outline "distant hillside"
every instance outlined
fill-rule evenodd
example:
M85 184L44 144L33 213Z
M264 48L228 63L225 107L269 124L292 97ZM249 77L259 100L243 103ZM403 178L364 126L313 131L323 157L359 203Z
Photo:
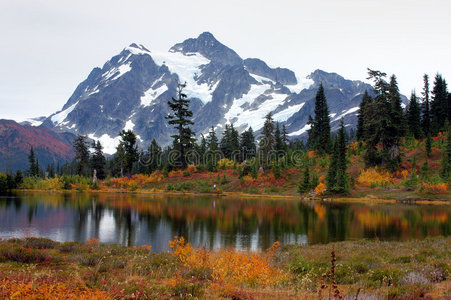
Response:
M41 166L45 168L50 163L64 162L73 158L72 140L76 137L71 133L57 133L50 129L43 126L35 127L28 125L23 125L11 120L0 120L0 172L4 172L8 170L14 171L18 169L28 169L28 157L31 146L34 147L35 154L38 159Z

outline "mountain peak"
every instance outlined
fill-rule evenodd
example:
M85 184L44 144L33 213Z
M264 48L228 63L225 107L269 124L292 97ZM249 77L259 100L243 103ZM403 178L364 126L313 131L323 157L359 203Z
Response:
M191 38L177 44L170 48L169 52L180 52L184 54L191 53L199 53L215 63L218 63L224 65L241 65L243 62L236 52L221 43L209 32L203 32L196 38Z
M133 43L124 49L125 50L130 52L133 54L150 54L151 52L151 51L147 49L144 45L140 44Z

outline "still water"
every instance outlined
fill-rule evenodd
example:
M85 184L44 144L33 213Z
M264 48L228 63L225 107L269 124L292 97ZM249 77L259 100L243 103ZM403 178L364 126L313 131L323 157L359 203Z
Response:
M85 241L93 237L99 238L101 243L115 243L125 245L152 245L152 251L158 252L168 250L168 242L175 236L182 236L195 246L203 246L209 249L217 249L223 247L231 247L241 250L261 250L269 248L273 242L306 244L325 243L336 241L361 239L400 240L417 239L440 235L447 236L451 234L451 206L432 205L428 206L391 204L328 203L306 202L294 200L236 199L227 197L205 196L133 195L128 194L86 193L22 193L0 197L0 238L36 236L45 237L60 241Z

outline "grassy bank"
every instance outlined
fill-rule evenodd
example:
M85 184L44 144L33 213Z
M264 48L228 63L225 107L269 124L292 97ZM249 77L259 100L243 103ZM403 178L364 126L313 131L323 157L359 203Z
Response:
M96 238L83 244L74 242L60 243L45 239L31 238L0 241L0 298L13 298L40 297L48 299L55 297L87 299L155 298L162 299L192 298L267 299L280 298L297 299L301 297L316 298L329 298L329 293L342 296L373 297L377 299L400 297L427 297L438 298L451 296L451 237L404 242L354 241L311 246L289 245L279 247L277 243L265 252L253 253L225 249L214 251L193 248L182 239L175 239L170 242L172 252L152 253L150 245L132 247L98 244Z

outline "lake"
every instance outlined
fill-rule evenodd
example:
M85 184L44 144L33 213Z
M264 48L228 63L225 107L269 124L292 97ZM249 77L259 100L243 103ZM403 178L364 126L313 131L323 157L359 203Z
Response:
M313 244L347 240L370 239L401 241L440 235L447 236L451 234L451 206L441 205L372 204L352 203L330 203L308 202L297 200L272 200L261 198L237 198L210 196L125 194L117 193L58 193L30 192L0 196L0 237L4 239L15 237L45 237L60 241L85 241L96 236L103 243L115 243L127 246L138 245L152 245L152 252L169 250L168 242L176 236L182 236L195 246L201 246L211 249L230 247L240 250L263 250L269 248L275 240L281 243Z

